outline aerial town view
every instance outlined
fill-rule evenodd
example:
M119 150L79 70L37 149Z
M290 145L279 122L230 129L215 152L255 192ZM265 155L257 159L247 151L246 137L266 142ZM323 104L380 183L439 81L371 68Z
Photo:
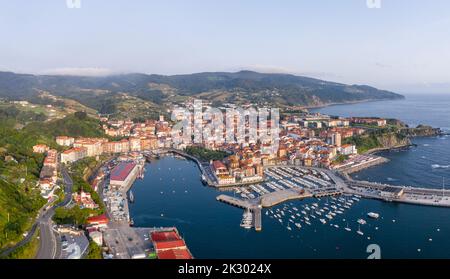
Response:
M31 4L26 1L1 1L0 20L2 39L0 50L0 259L142 259L157 261L168 259L450 259L450 92L449 67L449 36L442 35L450 28L448 1L436 1L432 6L423 1L376 1L354 0L339 4L322 1L287 1L281 6L272 1L191 1L77 1L46 1Z

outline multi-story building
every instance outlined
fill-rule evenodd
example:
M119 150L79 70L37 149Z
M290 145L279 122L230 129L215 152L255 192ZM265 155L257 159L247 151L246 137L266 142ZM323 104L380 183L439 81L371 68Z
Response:
M40 144L33 146L33 152L36 153L40 153L42 154L46 152L50 149L47 145L43 144Z
M65 146L72 146L74 144L75 140L73 137L63 136L60 136L56 137L56 142L58 145Z
M87 148L83 147L77 147L70 149L61 153L61 163L71 163L87 157Z
M102 154L103 153L102 144L108 141L104 138L78 138L80 139L76 139L73 145L75 147L85 147L87 150L87 156L91 157L92 156L97 156Z

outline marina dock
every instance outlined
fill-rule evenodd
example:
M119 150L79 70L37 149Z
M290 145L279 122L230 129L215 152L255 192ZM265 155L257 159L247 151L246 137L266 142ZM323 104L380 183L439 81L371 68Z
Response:
M310 193L305 191L301 191L292 189L285 189L287 190L277 191L261 196L261 206L265 208L272 207L284 202L291 200L301 199L308 198L314 196Z
M261 231L262 229L262 219L261 206L260 206L258 201L256 202L248 200L244 200L226 195L219 195L216 199L221 202L246 210L249 210L253 215L253 225L256 231Z

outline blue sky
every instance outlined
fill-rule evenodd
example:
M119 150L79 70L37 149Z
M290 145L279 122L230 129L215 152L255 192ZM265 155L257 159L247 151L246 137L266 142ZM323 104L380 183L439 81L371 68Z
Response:
M38 1L20 0L0 0L0 70L31 73L101 74L132 72L167 74L177 74L207 71L233 71L248 69L266 72L285 72L347 83L367 84L401 92L450 92L450 0L381 0L381 9L369 9L365 0L291 0L222 0L161 0L81 0L81 9L68 9L65 0L42 0Z

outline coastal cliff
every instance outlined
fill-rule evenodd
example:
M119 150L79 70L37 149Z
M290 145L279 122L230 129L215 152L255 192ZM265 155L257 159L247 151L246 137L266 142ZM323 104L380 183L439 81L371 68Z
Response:
M442 135L443 133L441 129L439 128L434 128L430 126L424 125L419 125L415 128L405 128L401 130L401 133L409 137L425 137Z
M423 125L419 125L415 128L409 127L405 124L399 121L393 123L391 119L390 122L391 126L383 129L369 130L366 134L359 136L355 136L344 141L346 143L356 145L359 154L378 152L384 150L396 149L410 146L412 145L411 138L418 137L430 137L442 135L443 133L440 128L434 128L430 126Z
M372 133L361 136L353 137L345 141L345 143L354 144L358 148L358 153L362 154L367 153L371 153L383 150L399 148L410 146L411 144L410 138L402 134L394 132L387 133L378 134Z

